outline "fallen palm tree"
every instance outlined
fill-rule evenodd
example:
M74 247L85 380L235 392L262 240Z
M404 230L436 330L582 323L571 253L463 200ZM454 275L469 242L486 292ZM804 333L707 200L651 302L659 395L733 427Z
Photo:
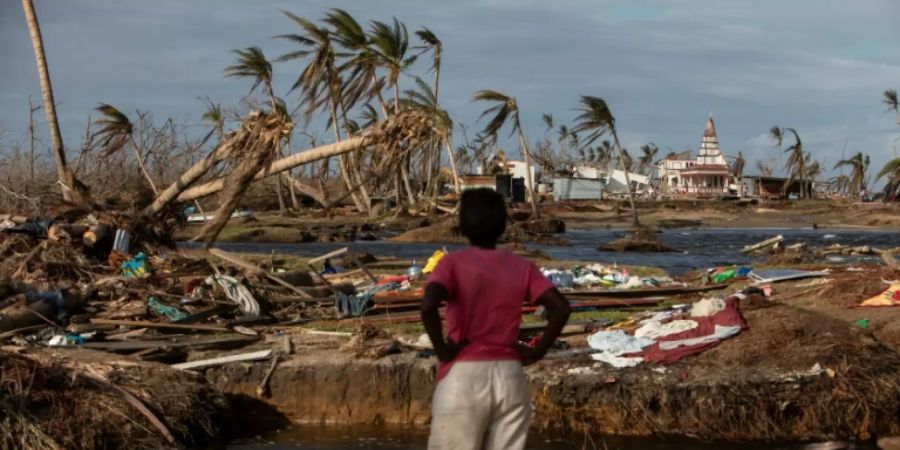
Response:
M240 129L232 133L209 155L184 172L178 179L159 194L151 205L144 209L144 215L158 214L164 211L175 201L189 201L224 191L225 199L211 222L206 225L201 233L209 244L213 242L251 182L281 173L305 164L364 149L370 149L372 153L370 173L379 178L403 162L404 157L430 140L433 133L433 118L426 112L412 108L403 111L362 131L357 135L341 142L311 149L272 162L273 149L289 136L293 124L287 116L256 111L252 113L244 120ZM190 187L216 165L223 162L232 162L234 168L229 175L197 186Z

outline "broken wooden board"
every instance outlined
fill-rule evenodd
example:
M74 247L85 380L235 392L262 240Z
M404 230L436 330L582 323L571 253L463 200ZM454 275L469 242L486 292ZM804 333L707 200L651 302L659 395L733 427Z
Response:
M231 331L226 327L213 325L193 324L165 323L161 322L141 321L118 320L108 319L98 319L94 318L89 321L97 325L114 325L153 328L170 329L178 329L198 331L225 332Z
M301 297L311 297L306 292L274 275L268 273L256 266L245 261L236 255L220 249L211 248L208 252L226 262L243 269L251 273L263 276L269 280L284 287L289 289Z
M270 358L273 352L272 349L258 351L220 357L174 364L171 367L184 370L193 369L199 369L221 365L234 362L255 361Z
M643 298L655 296L667 296L703 292L725 289L729 286L727 283L710 285L693 287L664 287L640 289L620 290L584 291L575 291L563 292L563 295L570 299L591 297L589 298Z
M200 338L193 336L164 339L135 339L123 341L87 342L78 346L85 348L110 351L135 351L148 349L171 348L214 347L227 347L245 345L259 340L259 336L250 336L238 334L231 334L222 336Z

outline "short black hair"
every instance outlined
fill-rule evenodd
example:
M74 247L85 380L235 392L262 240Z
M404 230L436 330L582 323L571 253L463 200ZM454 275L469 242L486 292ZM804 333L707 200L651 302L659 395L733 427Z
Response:
M506 206L503 196L495 191L487 188L469 189L462 193L459 220L459 229L461 234L467 238L472 245L480 247L492 248L496 245L506 228L507 218Z

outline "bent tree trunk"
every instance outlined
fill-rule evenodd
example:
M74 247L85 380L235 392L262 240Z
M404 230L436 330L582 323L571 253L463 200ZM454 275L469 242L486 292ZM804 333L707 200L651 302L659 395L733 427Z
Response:
M145 208L143 212L146 215L155 214L163 210L173 201L186 189L200 178L219 162L223 160L230 151L230 144L221 144L207 156L196 163L183 173L178 179L157 195L153 203Z
M64 200L71 201L73 192L80 189L74 181L74 177L67 165L64 149L55 108L55 102L39 25L34 9L32 0L21 0L35 56L41 88L41 92L48 124L56 167L58 180L63 186L62 193Z
M363 137L354 137L340 142L323 146L297 153L273 162L267 169L258 172L253 179L258 180L286 171L301 165L340 155L360 149L364 142ZM189 201L216 193L224 189L225 183L223 177L219 179L188 189L176 194L177 201ZM155 213L163 208L151 210ZM150 206L154 208L157 202Z
M628 197L633 215L634 228L637 229L640 227L639 219L635 204L633 191L627 165L626 167L624 156L620 146L616 130L613 128L611 131L618 156L619 165L624 174L625 182L626 180Z

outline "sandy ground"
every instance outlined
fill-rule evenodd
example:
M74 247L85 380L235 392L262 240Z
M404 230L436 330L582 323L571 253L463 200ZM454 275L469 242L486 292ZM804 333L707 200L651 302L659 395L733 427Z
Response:
M852 203L829 201L814 200L801 202L770 202L754 204L720 201L694 201L638 202L638 211L642 224L663 227L766 228L849 228L900 229L900 204L868 203ZM569 229L585 229L606 227L621 228L630 226L632 218L626 203L613 204L560 204L547 208L564 221Z

